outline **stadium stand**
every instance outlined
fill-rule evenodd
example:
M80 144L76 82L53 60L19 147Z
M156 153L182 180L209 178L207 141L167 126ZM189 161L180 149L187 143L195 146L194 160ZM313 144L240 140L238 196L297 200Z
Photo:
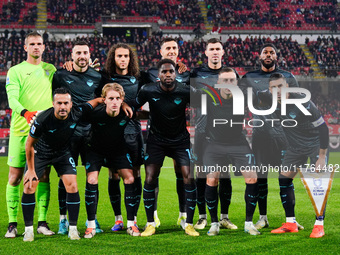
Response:
M320 37L315 41L308 41L307 45L308 45L310 51L313 55L319 66L324 69L325 74L329 77L336 77L340 68L340 54L339 37Z

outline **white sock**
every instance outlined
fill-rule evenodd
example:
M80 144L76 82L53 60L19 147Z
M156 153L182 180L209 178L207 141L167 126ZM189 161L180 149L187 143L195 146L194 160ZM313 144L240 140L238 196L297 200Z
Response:
M33 224L32 226L31 226L26 227L25 225L25 232L29 231L34 232L33 228Z
M123 219L122 215L119 215L115 216L115 221L123 221Z
M200 214L199 217L199 219L203 219L201 218L206 219L207 219L207 214Z
M132 221L128 220L127 223L127 228L134 226L134 221Z
M151 225L155 227L155 222L147 222L147 226Z
M134 222L137 223L137 216L134 216Z
M194 224L185 223L185 228L189 225L193 226L192 225Z
M286 217L286 222L289 223L296 223L295 217Z
M95 220L90 220L92 221L88 221L88 228L95 228L96 227L95 224Z
M268 220L267 219L267 215L260 215L260 219Z
M60 215L60 221L65 220L63 219L67 219L67 215Z
M179 212L179 218L184 217L186 218L187 217L187 213L185 212Z
M158 218L157 210L155 210L154 213L154 218Z
M69 231L73 230L77 231L77 226L69 226Z
M319 225L323 226L324 225L324 221L322 220L316 220L314 225Z
M253 225L253 222L251 221L245 221L245 227L249 227Z
M220 220L225 219L229 219L228 214L220 214Z

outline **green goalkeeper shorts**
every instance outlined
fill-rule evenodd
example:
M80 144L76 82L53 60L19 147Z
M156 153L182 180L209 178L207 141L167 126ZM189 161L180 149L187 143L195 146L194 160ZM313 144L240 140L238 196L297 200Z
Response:
M26 161L26 156L25 147L26 141L28 136L18 136L10 135L9 142L9 146L8 159L7 164L12 167L16 167L18 168L25 167Z

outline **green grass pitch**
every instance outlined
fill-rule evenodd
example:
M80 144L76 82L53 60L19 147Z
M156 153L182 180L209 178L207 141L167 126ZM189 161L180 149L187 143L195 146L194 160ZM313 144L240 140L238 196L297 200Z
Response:
M92 239L82 239L78 241L71 241L65 236L56 235L51 237L35 234L35 241L31 243L24 243L21 236L9 240L4 238L8 222L5 198L8 170L6 163L7 157L0 157L0 216L0 254L113 254L152 254L156 253L177 254L310 254L340 254L339 244L340 236L339 232L340 226L340 188L339 173L336 173L328 200L325 227L326 235L320 239L313 239L309 238L315 220L312 205L299 177L294 181L296 194L296 217L299 223L304 226L305 230L294 233L278 235L270 234L271 230L280 226L285 220L284 211L280 202L278 180L274 178L269 178L268 214L270 227L261 231L262 235L258 236L251 236L243 232L245 213L244 193L245 187L243 177L232 178L233 194L229 213L230 219L240 228L236 230L230 230L222 229L219 236L211 237L207 236L208 227L200 232L200 237L192 237L185 235L183 230L176 225L178 214L178 204L175 183L175 176L172 168L172 160L166 159L160 177L160 189L158 205L158 212L161 223L154 236L144 238L140 237L131 237L124 231L114 234L110 229L114 223L114 216L109 200L107 189L108 172L106 168L102 169L99 179L100 196L98 208L98 219L105 233L98 234ZM48 216L49 225L53 231L57 232L58 228L59 216L57 196L57 187L58 179L56 173L52 169L51 178L51 198ZM83 167L78 167L78 181L81 199L81 205L78 225L78 229L83 236L85 229L86 212L84 202L84 196L85 176ZM139 227L145 226L146 218L143 203L141 203L138 216ZM24 231L24 226L21 207L19 211L18 229L20 236ZM340 164L340 152L331 154L329 163ZM258 219L258 210L255 211L254 222ZM37 210L35 216L35 229L37 222ZM197 209L194 221L198 219ZM123 213L125 211L122 203Z

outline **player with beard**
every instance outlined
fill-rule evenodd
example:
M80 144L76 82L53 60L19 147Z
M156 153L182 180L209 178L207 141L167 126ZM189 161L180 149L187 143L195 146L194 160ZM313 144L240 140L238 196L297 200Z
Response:
M207 44L205 54L208 58L208 64L193 70L191 74L191 85L197 89L202 89L209 90L209 86L213 87L217 82L219 73L222 69L222 58L225 52L224 51L223 46L220 40L216 38L212 38L207 41ZM219 194L221 206L220 225L229 229L237 229L237 226L229 220L228 212L232 193L232 187L229 173L220 176ZM195 124L195 133L194 152L197 158L195 165L202 165L204 144L205 138L206 116L201 116L200 107L196 109ZM197 204L199 211L199 219L195 225L195 229L204 229L207 224L206 203L205 198L206 176L205 174L201 174L196 177L197 195ZM229 164L229 162L225 162L225 164ZM237 72L236 75L238 77Z
M169 37L162 39L160 46L161 46L160 53L163 59L171 59L176 65L175 71L176 73L176 81L189 85L190 81L190 72L186 70L186 66L182 63L177 61L179 53L179 48L176 39ZM185 201L183 177L180 168L176 166L176 162L174 160L174 165L176 177L176 188L178 196L179 206L179 216L177 221L177 225L180 225L184 230L186 217L185 208ZM147 70L146 77L146 82L158 82L159 80L158 75L159 71L156 67L152 67ZM157 186L155 190L156 194L154 216L156 224L156 228L160 226L160 221L158 217L157 208L157 204L159 188L158 181L157 179Z
M101 74L89 66L90 52L87 42L83 41L79 41L74 44L72 51L72 72L65 69L57 70L53 77L52 88L53 91L58 88L62 87L67 88L70 92L72 97L72 101L75 106L78 106L95 98L96 89L100 86L102 77ZM80 154L83 166L86 162L85 157L86 144L88 143L91 126L88 122L79 122L71 139L71 153L76 165L78 165L78 159ZM58 195L60 215L60 221L58 234L67 234L68 226L66 211L66 191L62 179L60 179L58 187ZM96 218L96 229L97 233L103 232L102 231ZM95 194L98 196L98 189ZM90 185L87 181L86 186Z
M130 101L135 99L143 81L143 80L140 74L137 56L128 44L119 43L112 46L108 53L107 59L105 64L105 68L101 72L104 82L103 84L115 82L119 84L123 87L125 94L125 101L129 104ZM124 132L125 139L132 162L135 181L134 182L137 197L135 209L135 224L137 221L137 214L140 202L142 190L142 186L140 172L140 168L143 162L144 151L143 148L143 140L140 120L132 119L127 125ZM123 220L121 212L121 203L120 178L117 172L110 170L110 172L108 188L111 204L115 214L115 223L111 230L114 231L119 231L123 229Z
M41 177L48 167L52 164L63 181L67 194L66 202L70 223L68 235L71 240L79 240L80 238L77 229L77 223L80 205L80 199L77 184L76 174L77 176L76 166L70 152L70 141L75 129L81 118L90 113L94 107L103 102L103 98L94 99L79 107L72 108L71 94L64 88L59 88L54 91L53 100L53 107L42 112L33 122L26 145L26 153L27 161L24 178L24 191L22 197L22 208L25 224L24 242L30 242L34 240L33 224L35 203L35 191Z
M253 118L262 120L265 124L260 127L254 127L252 137L252 148L255 155L256 163L257 166L265 165L266 166L280 166L282 163L283 156L287 147L287 140L283 130L279 122L274 122L274 128L270 121L265 121L268 119L278 119L277 115L274 113L266 116L253 114ZM239 86L246 94L247 87L252 87L254 95L259 95L263 92L268 91L269 87L269 78L274 73L280 73L285 77L290 87L299 87L298 83L294 76L289 72L278 68L277 61L277 49L272 43L262 45L259 57L261 63L261 67L259 70L251 71L244 75L240 81ZM263 171L259 168L258 173L259 197L258 201L260 216L260 218L255 226L258 230L269 226L267 215L267 208L268 180L267 182L268 171ZM270 109L268 105L257 108L261 110ZM298 224L299 229L303 229L303 226Z
M157 186L157 181L165 156L173 158L176 162L177 166L181 168L185 189L185 201L187 217L185 227L185 233L192 236L198 236L199 234L192 226L196 200L196 190L193 176L190 173L190 136L187 130L186 125L185 111L190 99L190 87L176 81L175 67L176 65L171 59L162 59L158 64L160 82L147 84L143 86L137 96L136 101L132 106L140 106L148 102L150 106L150 128L146 147L145 164L146 174L143 195L144 205L147 216L147 226L141 236L149 236L155 233L154 207L155 203L155 189Z

